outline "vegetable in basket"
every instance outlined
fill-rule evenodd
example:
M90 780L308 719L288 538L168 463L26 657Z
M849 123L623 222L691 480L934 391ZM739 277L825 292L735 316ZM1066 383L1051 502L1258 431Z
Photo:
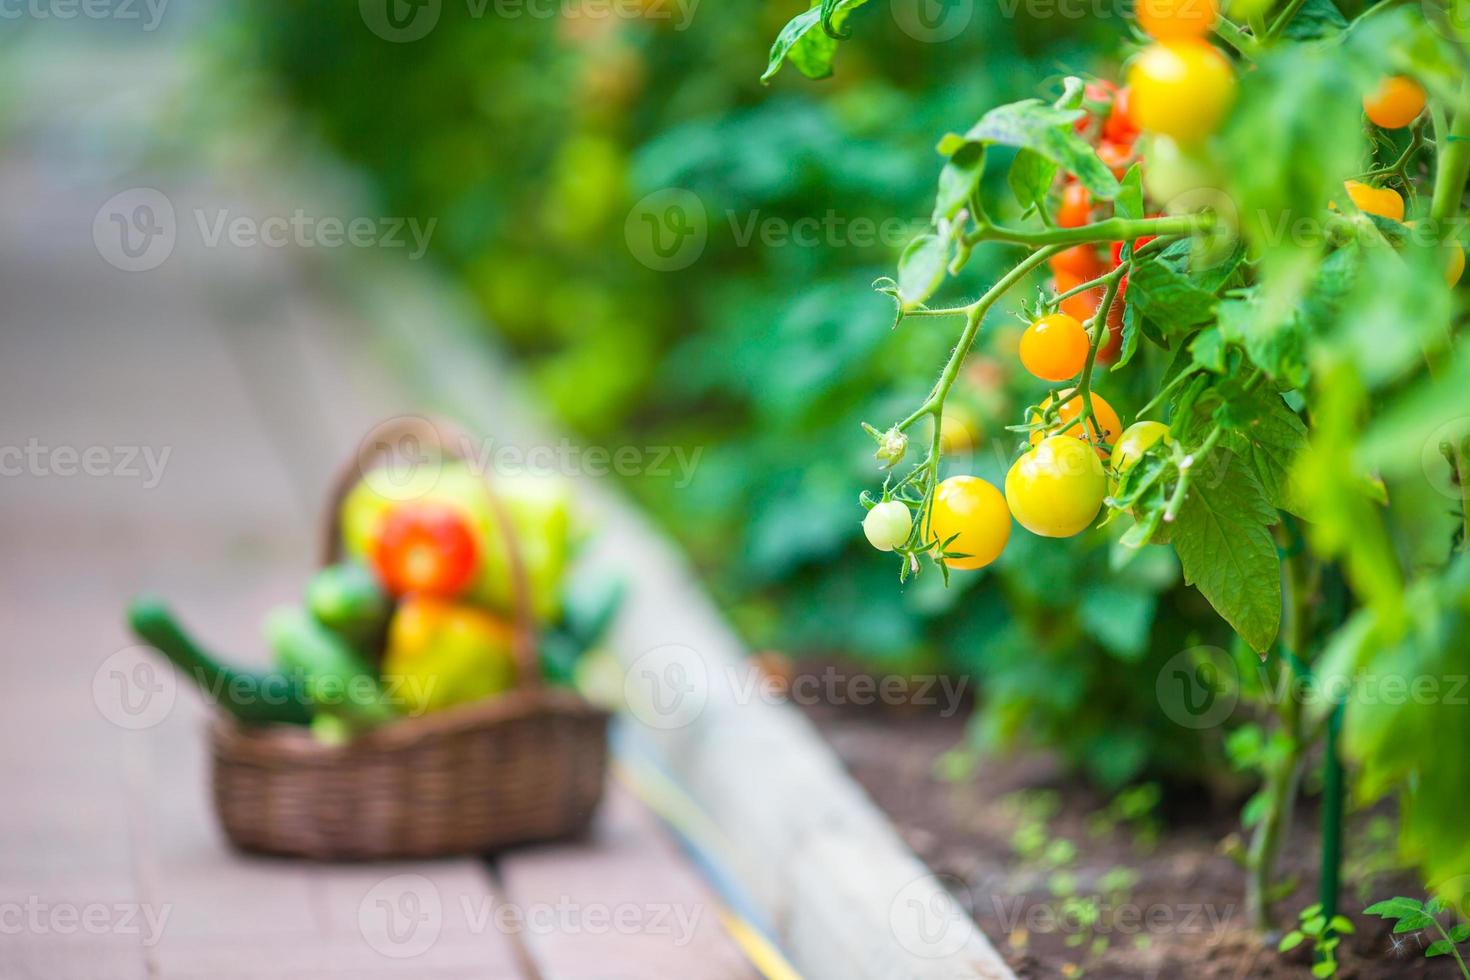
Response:
M305 596L307 608L318 621L335 632L366 657L373 658L380 649L392 607L373 573L358 563L344 562L323 568L314 575L308 585Z
M312 714L301 675L288 672L251 670L226 663L199 647L185 632L161 600L142 596L131 604L128 614L130 626L138 638L167 657L183 675L194 681L208 698L246 725L276 723L306 725L311 722Z
M405 598L394 615L380 671L389 689L407 704L407 713L417 715L492 696L512 688L517 676L511 624L483 609L428 596Z
M358 728L366 728L392 719L396 713L385 698L377 676L360 656L340 637L302 608L284 605L272 611L265 620L265 635L280 664L287 672L302 675L305 693L314 708Z
M498 501L514 531L529 588L533 612L541 622L555 621L560 612L561 583L567 566L571 531L569 490L564 481L527 474L497 475L493 499L484 477L463 461L451 460L441 464L433 481L423 492L406 500L398 499L372 479L361 479L344 499L340 514L342 538L347 557L374 566L394 511L434 506L452 509L465 522L475 542L477 559L473 577L457 598L507 615L514 610L514 590L509 555L496 509Z

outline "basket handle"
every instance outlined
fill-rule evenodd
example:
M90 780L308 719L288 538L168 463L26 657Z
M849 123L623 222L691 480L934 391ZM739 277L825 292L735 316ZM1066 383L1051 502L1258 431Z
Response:
M371 444L365 441L356 454L340 467L332 483L328 501L323 551L323 565L339 562L343 554L340 515L342 505L349 493L376 463L388 460L405 443L416 440L432 452L437 449L440 460L469 461L462 447L469 445L469 433L449 420L400 415L373 429ZM505 543L513 603L512 650L517 666L517 686L524 688L540 687L541 682L536 640L536 629L530 594L530 583L517 533L506 505L497 493L489 474L482 472L492 513Z

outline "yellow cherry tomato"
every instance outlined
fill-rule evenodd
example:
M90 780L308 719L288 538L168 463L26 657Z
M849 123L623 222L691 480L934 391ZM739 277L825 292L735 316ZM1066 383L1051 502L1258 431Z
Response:
M1132 468L1147 451L1162 440L1167 444L1171 441L1169 428L1166 424L1156 421L1141 421L1135 423L1125 430L1114 447L1111 459L1114 469L1120 474L1125 473Z
M1076 377L1084 367L1090 345L1089 336L1078 319L1064 313L1057 313L1040 318L1029 326L1023 334L1019 346L1019 358L1030 374L1047 381L1063 381Z
M1003 551L1010 535L1011 527L1010 515L1004 498L999 490L985 480L970 475L957 475L942 481L936 489L929 517L930 535L944 546L942 550L964 556L942 559L950 569L969 570L981 568L993 562Z
M1406 76L1391 76L1383 80L1377 90L1363 97L1364 114L1376 125L1386 129L1394 129L1406 126L1419 116L1426 104L1426 93L1418 83Z
M1216 0L1137 0L1135 7L1135 16L1140 27L1155 40L1164 41L1201 37L1208 33L1216 22L1219 12Z
M1466 256L1464 246L1456 241L1451 241L1446 246L1448 253L1444 274L1445 281L1448 286L1453 287L1458 283L1464 271L1466 264Z
M1140 54L1129 69L1132 116L1143 130L1168 136L1185 144L1197 142L1215 131L1235 100L1235 80L1231 62L1207 41L1192 38L1155 43Z
M1033 533L1047 537L1070 537L1086 529L1098 515L1106 492L1106 475L1096 455L1080 441L1060 436L1047 437L1015 461L1005 478L1006 500L1015 519Z
M1082 397L1069 398L1074 389L1066 389L1058 394L1063 402L1057 413L1058 419L1055 428L1044 431L1040 429L1031 431L1030 442L1034 445L1038 444L1052 432L1096 443L1098 433L1092 424L1078 424L1064 428L1081 414L1083 406ZM1115 443L1122 431L1121 421L1116 411L1100 394L1093 392L1091 396L1095 424L1101 428L1102 441L1110 445ZM1052 397L1048 396L1040 406L1042 414L1052 404ZM1033 422L1040 421L1043 415L1037 413L1031 417ZM1106 450L1099 446L1098 453L1105 454Z
M1404 220L1405 206L1402 196L1390 188L1378 188L1357 181L1349 180L1344 185L1351 200L1362 211L1400 222Z

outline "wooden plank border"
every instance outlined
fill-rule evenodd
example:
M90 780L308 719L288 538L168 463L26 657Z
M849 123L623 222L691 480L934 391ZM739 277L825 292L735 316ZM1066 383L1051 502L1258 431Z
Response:
M620 751L647 755L707 814L722 838L717 859L755 904L776 940L804 976L816 980L1014 980L1014 975L941 880L919 862L810 724L795 709L758 694L742 647L674 546L631 507L606 480L582 473L575 481L580 503L598 520L598 537L588 558L626 577L630 591L612 643L627 671ZM374 330L374 339L430 409L454 415L492 437L498 447L558 446L561 442L514 381L462 295L423 272L382 260L353 258L333 267L344 293Z

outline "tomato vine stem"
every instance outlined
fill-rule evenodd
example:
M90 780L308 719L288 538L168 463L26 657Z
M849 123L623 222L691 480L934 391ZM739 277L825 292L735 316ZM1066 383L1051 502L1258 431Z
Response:
M1091 393L1091 381L1097 356L1107 333L1107 319L1118 292L1121 279L1131 263L1123 263L1109 275L1104 295L1092 318L1089 350L1078 385L1082 401L1082 410L1080 414L1084 436L1088 434L1087 426L1090 421L1098 443L1105 443L1107 434L1097 419L1094 411Z
M1072 228L1058 228L1035 231L988 224L980 225L964 238L971 245L985 241L1002 241L1033 247L1086 244L1104 241L1130 240L1149 235L1188 235L1210 230L1215 222L1215 215L1206 212L1195 214L1133 219L1114 217Z
M1222 16L1217 20L1213 29L1217 36L1244 57L1252 60L1259 50L1260 44L1257 38L1247 34L1235 23Z

